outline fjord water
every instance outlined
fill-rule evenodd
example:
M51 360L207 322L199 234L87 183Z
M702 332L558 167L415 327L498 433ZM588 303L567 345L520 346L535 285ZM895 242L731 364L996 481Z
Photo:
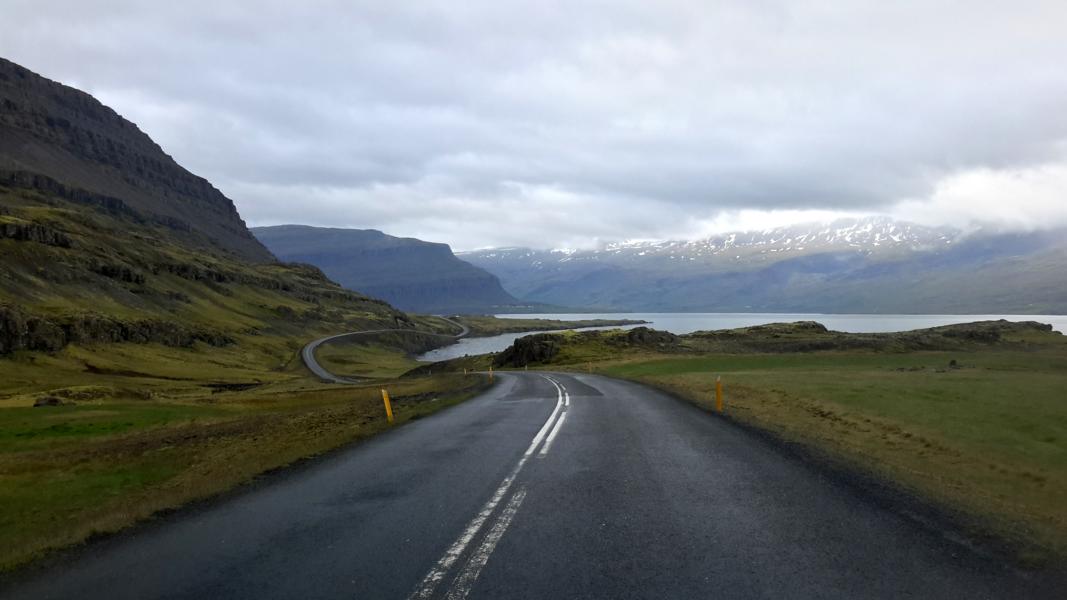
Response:
M501 351L509 346L518 338L535 333L548 333L544 332L525 331L527 332L510 333L486 337L472 337L460 339L457 343L430 351L417 357L418 361L431 362L442 361L469 355L475 355ZM582 331L615 329L637 327L634 325L623 327L614 326L581 328ZM578 317L582 320L587 317Z
M499 318L532 318L570 320L593 319L626 319L649 321L648 327L683 334L704 330L728 329L779 322L816 321L832 330L855 333L896 332L960 323L1005 319L1011 321L1035 321L1052 325L1057 332L1067 332L1067 315L950 315L828 314L743 313L569 313L547 314L498 314ZM420 361L439 361L458 357L499 351L509 346L515 339L535 332L523 332L480 338L465 338L455 344L434 350L419 357Z

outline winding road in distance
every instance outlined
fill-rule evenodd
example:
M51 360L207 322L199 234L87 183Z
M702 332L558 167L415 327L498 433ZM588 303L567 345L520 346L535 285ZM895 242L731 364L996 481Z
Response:
M459 322L443 317L437 317L462 329L459 334L444 334L397 328L350 332L323 337L313 341L304 346L301 351L301 358L311 372L324 381L335 383L353 383L349 380L336 375L324 368L316 359L315 352L320 345L339 339L393 332L402 332L415 333L458 340L469 334L469 327Z
M594 375L506 371L492 389L474 399L262 481L245 490L94 543L10 584L0 597L13 599L286 598L404 599L709 598L1053 598L1060 592L1045 581L1019 573L877 503L864 493L722 419L643 386Z

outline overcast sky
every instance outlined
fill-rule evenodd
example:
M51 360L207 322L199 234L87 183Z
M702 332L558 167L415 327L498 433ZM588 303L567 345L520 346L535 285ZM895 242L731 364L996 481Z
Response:
M690 238L732 228L751 228L851 214L879 213L931 224L991 223L1003 228L1067 226L1067 1L1047 1L710 1L510 2L491 0L427 2L0 0L5 27L0 54L48 77L86 90L140 126L184 166L207 178L232 198L249 225L292 223L362 228L450 243L458 250L490 246L579 247L617 239Z

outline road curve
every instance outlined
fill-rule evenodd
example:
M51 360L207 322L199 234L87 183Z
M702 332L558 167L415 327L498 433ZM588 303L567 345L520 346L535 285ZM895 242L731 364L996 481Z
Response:
M406 332L455 339L459 339L469 334L469 327L454 320L443 317L438 317L461 328L461 332L455 335L426 332L408 329L394 328L341 333L317 339L304 346L301 351L301 357L304 363L312 373L324 381L334 383L354 383L350 380L333 374L316 361L315 352L318 347L325 343L338 339L392 332Z
M156 523L88 545L0 589L3 598L355 598L362 599L727 598L1054 598L1061 591L1044 579L1012 570L955 542L944 532L920 525L854 487L740 429L676 399L638 385L595 375L500 372L498 384L481 396L277 476L227 498L165 517Z

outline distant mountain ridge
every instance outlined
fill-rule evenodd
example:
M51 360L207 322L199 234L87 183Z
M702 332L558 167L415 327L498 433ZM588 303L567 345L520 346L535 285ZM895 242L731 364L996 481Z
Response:
M385 301L404 310L428 313L500 312L514 309L521 302L504 290L497 277L456 257L447 244L426 242L418 239L394 237L375 230L324 228L298 225L253 228L252 233L282 260L312 264L345 287Z
M579 307L605 307L616 310L709 311L895 312L1024 313L1067 312L1067 230L1023 234L969 233L948 227L934 228L878 217L723 234L702 240L610 243L593 250L503 248L461 253L460 257L499 276L508 291L527 300Z
M735 261L754 253L811 253L835 250L861 249L871 253L898 249L913 250L934 249L951 243L960 237L961 232L950 228L931 228L909 223L897 222L881 216L867 219L843 219L825 224L805 224L754 231L735 232L694 241L652 241L608 244L602 252L622 253L627 250L638 250L639 255L675 255L681 259L695 260L702 256L723 255L728 258L733 252Z
M7 181L24 186L32 174L45 176L67 187L118 199L132 209L165 225L186 243L231 253L240 258L257 262L271 262L274 258L248 231L233 203L206 180L191 173L179 165L134 124L86 93L45 78L0 57L0 170Z

